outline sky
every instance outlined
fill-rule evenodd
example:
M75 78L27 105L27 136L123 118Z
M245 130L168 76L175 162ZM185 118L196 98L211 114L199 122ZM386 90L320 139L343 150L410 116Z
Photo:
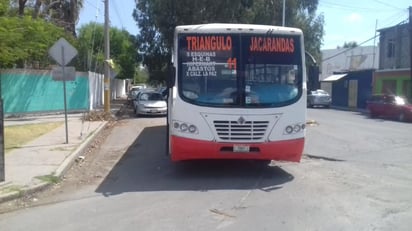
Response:
M412 2L405 0L344 0L340 1L332 0L319 0L317 15L323 14L324 18L324 31L323 44L320 49L333 49L343 46L345 42L355 42L359 45L373 45L378 43L378 39L374 40L375 33L376 29L380 29L396 25L403 21L407 22L409 18L408 7L412 6ZM133 10L135 7L135 0L109 0L109 15L111 26L126 30L131 34L135 35L139 32L135 21L132 16ZM82 25L91 22L95 22L104 23L104 0L84 0L84 7L80 14L80 19L77 26L78 28Z

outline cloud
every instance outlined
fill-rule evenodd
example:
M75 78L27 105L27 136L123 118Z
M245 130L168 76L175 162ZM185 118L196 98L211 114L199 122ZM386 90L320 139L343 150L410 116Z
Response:
M357 23L361 22L363 18L360 14L357 13L353 13L349 15L344 18L345 22L352 23Z

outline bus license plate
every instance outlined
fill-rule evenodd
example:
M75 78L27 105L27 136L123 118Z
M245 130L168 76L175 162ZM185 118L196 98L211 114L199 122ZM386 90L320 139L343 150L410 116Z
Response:
M248 152L250 151L250 147L247 145L234 145L233 148L233 152Z

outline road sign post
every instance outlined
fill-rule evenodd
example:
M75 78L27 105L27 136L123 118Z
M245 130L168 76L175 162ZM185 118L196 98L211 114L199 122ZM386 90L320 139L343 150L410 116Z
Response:
M5 156L4 137L4 120L3 101L1 95L0 98L0 182L6 181L5 180ZM0 86L1 88L1 84Z
M65 124L66 138L66 144L68 144L69 143L68 138L68 126L67 111L67 107L66 90L66 86L65 69L65 65L60 66L62 67L63 83L64 101L65 120ZM64 51L64 46L61 46L61 54L63 63L65 62Z
M67 110L66 89L66 84L65 67L77 54L77 50L68 42L63 38L60 38L49 50L49 54L56 62L60 64L62 73L63 84L64 102L65 120L66 140L66 144L68 144L68 131Z
M55 81L64 81L62 80L70 81L74 81L76 77L75 72L75 67L71 66L65 66L64 69L64 78L63 80L63 75L62 66L58 65L60 66L54 66L52 69L52 79Z

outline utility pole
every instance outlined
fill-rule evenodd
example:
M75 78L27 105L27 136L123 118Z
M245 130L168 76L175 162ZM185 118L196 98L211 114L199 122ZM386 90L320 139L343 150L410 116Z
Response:
M410 88L409 97L412 101L412 6L410 6L409 9L409 38L410 44L409 42L410 50L409 56L410 62L410 68L409 66L410 72L410 80L409 84Z
M376 45L377 29L378 21L376 18L375 29L375 33L373 45L373 54L372 67L370 68L375 69L375 63L376 51L377 50ZM378 68L376 68L377 70L379 68L379 64L378 63Z
M105 59L104 66L104 112L110 112L110 94L110 68L109 64L110 60L110 43L109 22L109 0L105 0L105 4L104 5L105 9L104 38L104 55Z
M0 75L0 182L6 181L5 180L5 155L4 136L4 119L3 102L1 88L1 73Z
M283 0L283 6L282 21L282 25L284 28L285 24L285 1L287 0Z

